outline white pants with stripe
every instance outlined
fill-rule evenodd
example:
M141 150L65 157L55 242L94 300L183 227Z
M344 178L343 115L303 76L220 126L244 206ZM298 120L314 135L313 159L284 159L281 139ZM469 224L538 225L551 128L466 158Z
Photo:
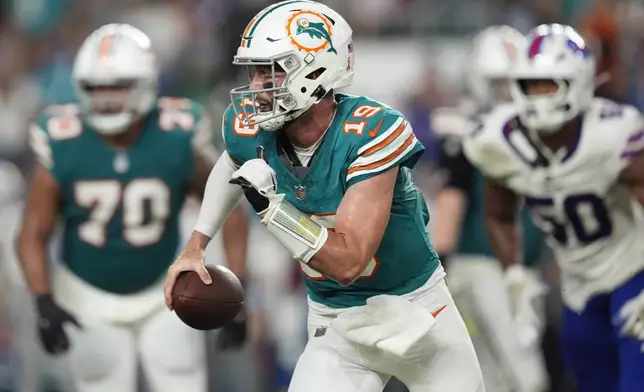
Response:
M385 355L376 348L361 346L344 339L329 326L332 320L344 310L334 309L309 301L308 335L309 339L304 352L298 362L288 392L381 392L391 376L397 377L413 392L445 392L449 391L470 392L485 392L481 371L473 346L464 323L454 303L445 283L443 270L439 269L425 285L405 296L412 302L419 305L432 312L446 306L436 317L436 323L430 334L434 335L432 340L437 342L433 350L427 352L426 357L413 362L398 361Z

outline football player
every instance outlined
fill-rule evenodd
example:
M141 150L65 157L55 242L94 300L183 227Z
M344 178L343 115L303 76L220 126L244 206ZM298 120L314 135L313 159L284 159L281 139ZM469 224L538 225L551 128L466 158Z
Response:
M35 308L17 259L15 245L15 237L21 221L23 208L23 202L26 185L20 170L14 165L8 161L0 160L0 221L2 225L0 229L0 278L6 285L7 291L3 300L6 311L7 320L11 335L11 344L16 355L12 365L14 390L22 392L37 392L45 389L53 383L62 391L72 391L69 373L63 361L47 357L38 342L34 337L36 322L36 315Z
M179 212L189 194L201 199L214 160L210 144L210 124L203 108L191 100L179 98L159 98L157 92L158 69L149 38L135 27L111 23L96 30L83 43L76 57L72 74L79 104L49 108L30 129L32 145L40 163L31 183L18 244L19 257L29 286L35 297L41 343L49 353L60 354L70 348L70 365L78 392L136 391L136 365L140 362L152 391L206 391L205 343L203 334L188 327L166 309L160 295L164 274L176 254L179 244ZM62 264L49 271L45 249L59 217L63 222ZM246 246L242 238L230 246ZM231 257L229 263L243 263Z
M435 200L436 215L432 221L432 238L434 246L443 261L449 259L447 270L450 289L470 331L488 390L499 391L543 391L547 385L546 371L540 351L539 336L541 320L536 311L536 298L543 290L535 274L518 264L504 273L499 262L494 258L484 225L483 177L464 156L460 142L471 121L480 121L493 106L510 100L509 73L515 55L523 46L524 37L510 26L492 26L480 32L474 39L468 62L467 77L471 100L463 102L459 108L438 108L432 114L432 125L441 142L439 165L446 177L445 183ZM530 223L527 211L523 211L525 264L535 266L545 245L539 230ZM521 290L508 290L517 285Z
M519 52L512 77L511 91L514 104L500 107L487 117L485 124L468 135L464 145L467 157L489 177L485 187L487 229L498 258L507 269L520 262L516 225L518 204L522 197L536 223L548 236L548 241L561 268L563 297L565 304L561 337L564 360L577 379L580 392L608 391L631 392L644 390L644 366L641 341L644 283L644 252L642 210L644 199L644 127L641 114L633 107L594 97L596 67L594 59L585 42L572 27L554 24L539 26L529 34L526 47Z
M206 284L211 281L203 265L203 251L230 209L244 194L266 227L300 263L309 296L308 343L297 364L289 391L381 391L391 375L399 378L412 392L434 390L473 392L485 390L480 369L468 332L445 284L444 273L425 228L429 217L425 202L412 181L410 171L424 149L417 140L409 123L398 111L366 97L340 94L335 89L350 86L354 72L352 30L342 16L327 6L313 1L283 1L267 7L256 15L244 30L234 63L249 68L250 84L231 91L232 103L223 118L223 131L227 148L210 175L198 223L185 249L169 270L165 290L167 304L172 307L171 290L180 271L197 270Z

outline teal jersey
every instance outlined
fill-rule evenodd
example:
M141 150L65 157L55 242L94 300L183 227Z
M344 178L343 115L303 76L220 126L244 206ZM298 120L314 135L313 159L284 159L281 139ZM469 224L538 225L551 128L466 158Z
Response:
M98 134L82 122L75 105L57 106L44 111L31 131L32 145L42 165L48 169L59 186L61 219L64 229L61 259L76 276L99 289L118 294L136 293L150 286L162 277L176 254L179 243L179 213L186 197L195 159L193 145L209 138L208 122L201 105L186 99L162 98L142 121L142 132L134 144L125 149L116 149L105 143Z
M478 170L475 170L473 179L469 188L467 198L468 202L468 206L462 226L462 230L457 249L457 254L464 254L483 255L494 257L494 252L490 243L485 225L484 210L484 178ZM534 266L539 262L542 252L545 247L543 233L535 226L526 209L522 209L521 216L521 229L523 233L523 249L524 253L523 258L525 264L529 266Z
M316 302L336 308L364 305L367 298L381 294L401 295L417 289L426 282L439 265L439 260L430 243L426 229L429 215L424 199L413 183L410 171L424 150L407 121L399 112L379 102L364 97L336 94L337 111L310 165L310 171L301 177L296 176L281 159L278 147L279 132L260 131L258 126L244 126L240 120L242 113L237 116L230 106L224 116L223 133L227 151L235 164L239 165L257 157L256 148L260 145L264 147L269 165L274 169L277 175L278 190L294 206L328 228L333 228L337 209L344 195L351 186L377 175L395 166L400 168L396 181L389 221L382 240L374 257L359 279L345 287L301 263L309 297ZM238 100L233 104L242 106Z

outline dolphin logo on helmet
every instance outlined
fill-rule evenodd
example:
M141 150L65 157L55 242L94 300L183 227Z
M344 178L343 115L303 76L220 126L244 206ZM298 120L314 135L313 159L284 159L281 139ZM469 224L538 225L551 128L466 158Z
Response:
M311 38L316 38L323 39L328 42L329 46L328 52L337 54L337 52L333 46L330 35L326 28L325 24L322 22L314 23L316 22L311 22L306 18L302 18L297 21L297 26L296 35L307 33Z

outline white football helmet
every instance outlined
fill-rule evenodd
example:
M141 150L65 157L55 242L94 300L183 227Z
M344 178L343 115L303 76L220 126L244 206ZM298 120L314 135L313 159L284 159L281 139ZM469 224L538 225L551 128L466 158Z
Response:
M478 101L484 104L492 104L510 100L508 87L511 68L519 51L525 46L525 37L517 30L509 26L491 26L481 31L474 37L467 67L467 81L470 91Z
M73 71L73 81L81 112L86 122L99 133L109 135L124 132L137 119L149 112L157 98L158 90L158 76L159 72L156 57L152 51L150 39L143 32L132 26L124 24L108 24L96 30L83 42L76 56Z
M254 66L271 66L273 84L252 90L248 85L231 90L231 96L234 110L245 125L258 124L263 130L272 131L280 129L285 122L294 120L323 98L329 91L351 85L354 72L352 30L343 17L327 6L313 1L283 1L272 5L259 12L251 21L243 32L240 46L232 64L249 66L252 79ZM272 110L262 110L256 99L258 93L269 93L272 97ZM282 70L287 74L281 86L275 85L275 73ZM238 106L235 102L243 103Z
M513 100L517 104L521 121L528 128L544 133L556 132L568 121L574 118L587 108L594 95L595 85L596 62L586 43L572 27L558 24L538 26L527 35L526 49L520 52L513 71L511 90ZM528 95L525 84L531 80L552 80L558 87L555 93Z

